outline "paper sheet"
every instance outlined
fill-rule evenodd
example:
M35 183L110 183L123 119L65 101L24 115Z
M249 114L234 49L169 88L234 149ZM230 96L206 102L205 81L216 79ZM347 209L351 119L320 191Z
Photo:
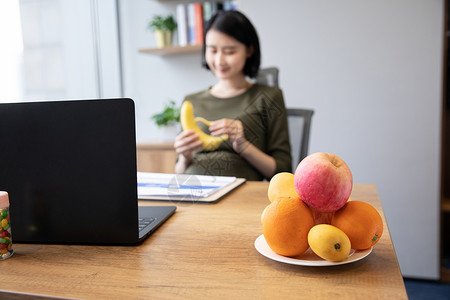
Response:
M191 175L185 174L148 173L143 172L137 172L138 186L138 197L159 196L179 198L179 197L202 198L207 197L219 190L229 185L235 181L237 177L219 176Z

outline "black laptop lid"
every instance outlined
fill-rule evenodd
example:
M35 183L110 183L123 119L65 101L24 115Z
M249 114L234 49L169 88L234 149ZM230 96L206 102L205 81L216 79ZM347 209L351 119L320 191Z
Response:
M109 243L135 243L138 239L138 215L136 173L136 150L134 102L130 99L106 99L104 100L88 100L16 103L0 104L0 189L9 192L11 207L11 221L13 241L20 242L98 244Z

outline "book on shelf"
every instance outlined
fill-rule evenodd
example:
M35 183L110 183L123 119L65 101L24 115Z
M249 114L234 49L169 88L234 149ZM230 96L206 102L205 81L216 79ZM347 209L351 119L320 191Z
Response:
M204 2L203 3L203 19L205 25L208 22L212 15L212 3L208 1Z
M177 24L178 44L180 46L184 46L188 45L188 33L187 12L187 8L185 4L178 4L176 7Z
M215 15L217 13L221 10L223 10L223 3L221 2L216 1L212 1L211 4L211 16Z
M189 3L187 6L187 10L188 30L188 42L190 45L194 45L196 44L195 27L195 8L194 3Z
M203 44L203 30L204 26L203 21L203 7L202 3L198 2L194 2L195 26L195 43L198 44Z
M185 4L181 3L176 5L177 26L178 42L179 46L196 45L203 44L203 38L204 40L203 32L206 24L210 19L214 15L220 11L223 10L237 9L237 5L236 1L205 1L203 2L193 2Z
M223 10L237 10L238 8L238 6L237 1L233 0L227 0L223 2Z

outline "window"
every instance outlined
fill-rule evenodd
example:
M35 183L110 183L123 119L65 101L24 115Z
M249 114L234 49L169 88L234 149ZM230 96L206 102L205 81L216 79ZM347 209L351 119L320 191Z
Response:
M0 37L2 37L2 47L0 47L0 102L5 102L16 101L22 98L22 73L23 63L22 59L23 47L21 35L21 30L19 6L19 0L12 0L8 1L0 1Z
M112 97L121 97L121 87L120 58L116 1L110 0L79 0L75 1L53 0L9 0L0 2L0 36L6 36L6 42L1 44L8 46L0 50L1 64L7 68L0 68L0 102L39 100L84 99Z

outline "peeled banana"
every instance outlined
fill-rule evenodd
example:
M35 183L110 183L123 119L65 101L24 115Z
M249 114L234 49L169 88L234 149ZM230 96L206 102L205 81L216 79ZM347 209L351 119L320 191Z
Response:
M202 142L202 148L207 151L213 151L217 149L223 141L228 140L228 135L223 135L219 137L212 136L205 133L198 127L196 122L201 122L210 127L210 121L200 117L194 118L194 112L193 107L191 102L187 100L183 102L180 113L180 122L183 130L194 130L199 136L199 138Z

